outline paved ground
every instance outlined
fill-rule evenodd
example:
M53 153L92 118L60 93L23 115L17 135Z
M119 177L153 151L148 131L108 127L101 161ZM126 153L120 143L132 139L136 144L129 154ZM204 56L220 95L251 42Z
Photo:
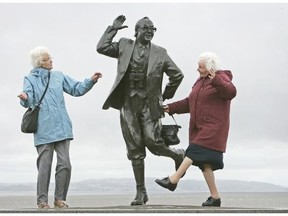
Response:
M216 213L288 213L288 207L284 209L277 209L261 208L257 209L253 208L234 208L220 207L222 208L214 207L202 207L198 206L176 205L145 205L143 206L112 206L108 207L78 208L56 209L52 208L47 210L39 210L35 208L27 208L9 210L9 209L5 210L5 209L0 210L0 213L59 213L173 213Z

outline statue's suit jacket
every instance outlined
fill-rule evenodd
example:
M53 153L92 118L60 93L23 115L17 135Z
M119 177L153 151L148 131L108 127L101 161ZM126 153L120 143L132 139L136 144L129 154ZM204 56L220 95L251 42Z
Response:
M184 76L181 71L168 55L166 49L163 48L151 43L147 73L147 88L148 106L150 110L152 120L159 119L163 114L163 100L172 98L174 95ZM135 41L127 38L122 38L117 42L111 42L118 31L113 26L109 26L102 36L97 45L97 52L104 55L118 59L117 75L114 83L108 97L104 103L102 109L107 109L111 107L119 109L123 106L125 94L125 84L124 80L129 64L135 44ZM163 72L169 77L169 80L162 95L162 90Z

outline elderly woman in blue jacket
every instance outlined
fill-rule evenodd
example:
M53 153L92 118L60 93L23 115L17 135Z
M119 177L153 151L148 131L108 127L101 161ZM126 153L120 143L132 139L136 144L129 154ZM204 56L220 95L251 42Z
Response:
M94 73L91 78L87 78L82 82L77 81L58 71L51 71L53 62L48 49L45 47L38 46L30 52L31 61L33 68L29 74L24 79L23 91L18 96L20 99L20 104L26 108L35 106L39 101L44 91L48 81L48 74L50 74L50 79L48 88L40 107L37 132L34 133L34 144L38 152L37 165L38 172L37 187L37 202L38 208L51 208L48 204L48 194L53 156L54 150L57 154L57 161L55 179L55 193L54 208L67 208L68 206L65 202L70 182L71 172L71 167L69 155L69 148L70 142L73 138L72 128L72 124L65 107L64 92L73 96L81 96L87 93L102 76L99 72Z

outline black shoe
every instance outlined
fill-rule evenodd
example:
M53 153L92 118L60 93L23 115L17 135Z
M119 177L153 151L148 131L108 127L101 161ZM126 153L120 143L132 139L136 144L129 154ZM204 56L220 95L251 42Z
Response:
M171 183L169 177L166 177L162 179L156 179L155 182L161 186L170 190L170 191L174 191L176 189L177 185L178 184L175 184Z
M139 205L143 205L146 204L146 203L148 200L147 192L145 191L137 191L137 193L135 199L131 202L131 206Z
M202 202L202 206L211 206L220 207L221 205L221 201L220 197L219 199L214 199L214 198L210 196L211 197L207 197L209 198L203 203Z
M179 152L179 156L175 161L175 170L177 171L183 161L185 157L185 150L183 149L178 149L177 151ZM184 175L187 173L185 172L181 177L181 178L185 176Z

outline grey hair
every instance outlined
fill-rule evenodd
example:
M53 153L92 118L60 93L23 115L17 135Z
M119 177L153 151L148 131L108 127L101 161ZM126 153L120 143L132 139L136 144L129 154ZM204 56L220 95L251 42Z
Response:
M217 70L221 69L220 68L219 62L220 64L219 57L217 56L218 55L212 52L209 51L201 53L199 57L199 61L202 60L204 60L206 68L209 70L212 69Z
M41 67L42 62L43 58L44 53L45 54L49 54L49 52L48 48L47 48L43 46L39 46L35 47L32 51L31 49L30 54L31 63L33 67L33 68L40 67Z

